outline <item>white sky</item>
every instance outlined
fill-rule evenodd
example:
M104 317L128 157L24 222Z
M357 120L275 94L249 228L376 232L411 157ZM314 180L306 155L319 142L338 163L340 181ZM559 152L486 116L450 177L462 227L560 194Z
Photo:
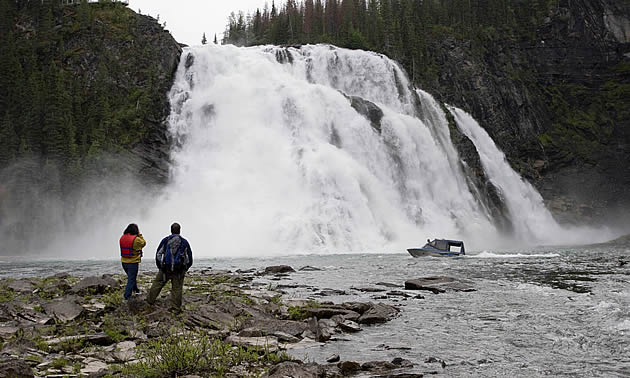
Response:
M190 45L200 45L204 31L209 42L213 41L215 32L220 43L229 16L232 11L236 13L240 10L253 13L256 8L263 8L266 1L270 4L272 0L178 0L129 0L129 8L137 12L140 10L142 14L149 15L156 18L159 14L160 24L166 23L166 27L178 42ZM277 3L284 2L277 0Z

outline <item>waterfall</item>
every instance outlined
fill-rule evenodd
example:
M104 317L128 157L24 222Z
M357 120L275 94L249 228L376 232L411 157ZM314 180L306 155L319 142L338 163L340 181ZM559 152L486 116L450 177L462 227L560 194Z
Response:
M555 244L590 243L608 240L613 236L610 232L577 227L564 227L558 224L544 204L543 199L533 186L521 178L511 167L507 161L505 155L498 148L487 132L477 123L472 116L464 111L452 106L447 107L454 117L458 127L474 144L480 157L484 170L492 183L501 193L509 212L517 239L533 245L542 243Z
M176 146L172 153L172 182L144 223L150 229L163 228L177 219L194 245L204 245L200 255L219 255L223 256L384 251L403 252L406 248L422 245L427 238L441 237L466 240L470 248L488 248L502 239L482 201L470 189L458 154L451 141L446 116L438 103L427 93L413 88L404 72L395 62L380 54L319 45L288 48L269 46L247 48L209 45L185 49L170 96L172 112L168 123ZM532 234L544 241L544 228L554 223L533 188L526 190L528 207L515 200L511 212L532 211L531 216L515 219L522 234ZM494 184L511 193L503 181ZM513 171L516 181L523 183Z

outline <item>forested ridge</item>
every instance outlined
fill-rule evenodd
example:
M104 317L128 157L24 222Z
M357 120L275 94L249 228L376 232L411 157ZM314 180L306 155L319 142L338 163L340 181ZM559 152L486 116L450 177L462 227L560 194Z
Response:
M73 186L63 184L95 166L105 153L116 153L127 150L148 137L158 120L164 117L163 103L168 86L160 83L168 73L153 59L156 37L148 32L162 31L157 23L153 26L126 7L124 3L108 1L63 5L60 0L28 1L0 0L0 140L4 141L0 153L0 169L21 158L33 158L42 166L59 170L61 177L58 190Z
M434 74L430 40L451 36L476 42L478 49L482 51L484 41L498 38L523 39L535 39L537 27L553 8L558 6L559 0L424 0L306 0L302 1L288 0L283 4L278 4L274 1L268 6L246 15L241 11L231 14L224 37L223 42L237 45L327 43L349 48L370 50L383 53L403 64L411 76Z

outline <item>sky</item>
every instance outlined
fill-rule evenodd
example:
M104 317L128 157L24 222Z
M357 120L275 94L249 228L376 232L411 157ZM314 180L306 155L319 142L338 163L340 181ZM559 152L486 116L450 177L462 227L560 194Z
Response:
M231 11L236 13L240 10L253 13L257 7L263 9L266 0L162 0L129 0L129 7L135 11L157 18L159 14L160 24L166 22L166 27L178 42L190 45L200 45L204 31L209 43L213 40L215 33L220 42ZM267 1L271 4L271 0Z

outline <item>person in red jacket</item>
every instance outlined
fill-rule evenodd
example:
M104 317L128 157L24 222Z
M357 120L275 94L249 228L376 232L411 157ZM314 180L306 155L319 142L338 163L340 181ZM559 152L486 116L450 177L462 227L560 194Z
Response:
M139 230L138 225L133 223L128 225L120 239L121 262L124 270L127 275L127 283L125 288L124 297L125 301L129 299L134 291L139 292L137 285L137 276L142 256L142 249L147 244Z

